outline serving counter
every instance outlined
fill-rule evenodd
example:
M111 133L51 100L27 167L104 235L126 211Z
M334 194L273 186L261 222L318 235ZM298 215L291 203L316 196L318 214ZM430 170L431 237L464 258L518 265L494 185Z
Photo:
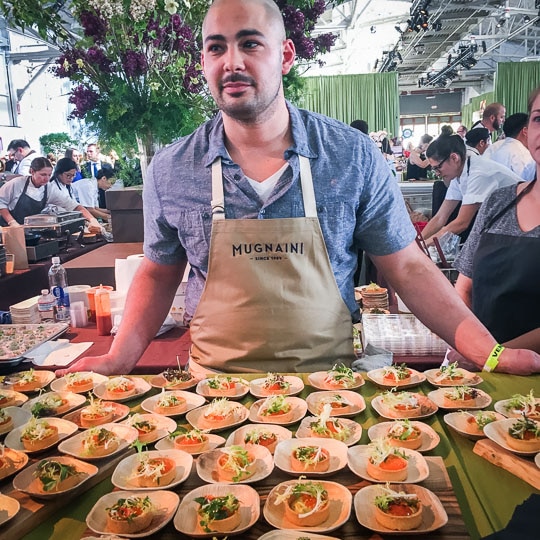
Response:
M424 421L437 432L441 439L439 444L425 455L429 464L430 476L420 484L436 493L441 500L449 519L445 526L422 537L455 540L469 538L477 539L504 528L508 523L515 508L537 491L530 485L507 471L496 467L473 452L475 442L465 438L447 426L443 420L444 412L440 410ZM70 500L70 505L52 507L43 515L35 529L25 535L24 540L41 540L45 538L63 540L96 535L86 528L85 518L100 497L114 489L108 476L87 491ZM518 393L527 394L532 388L536 395L540 395L540 375L525 377L512 376L494 373L482 374L484 381L478 386L491 396L494 403ZM293 478L275 469L269 477L252 485L261 496L261 517L253 528L241 535L243 539L256 538L273 528L262 518L262 508L271 488L278 483ZM366 402L367 408L354 418L364 428L359 444L368 444L367 429L382 420L371 406L372 399L382 391L368 380L358 390ZM358 524L353 507L351 515L344 525L327 535L344 539L382 538ZM325 479L343 484L354 494L361 488L370 484L346 469ZM203 484L193 469L186 482L173 489L181 498L192 489ZM176 531L172 522L151 538L189 538ZM26 496L19 492L11 494L10 482L3 482L0 486L2 492L19 500L24 508ZM434 389L428 382L424 382L413 390L425 394ZM307 375L301 375L306 385L300 396L305 398L314 390L308 383ZM133 412L142 412L140 405L142 398L127 402ZM0 537L12 539L8 522L0 532ZM248 394L242 401L248 407L256 400ZM185 424L184 416L179 418L179 425ZM246 379L253 379L257 375L247 375ZM154 387L149 395L159 392ZM295 424L291 428L294 432L299 424Z

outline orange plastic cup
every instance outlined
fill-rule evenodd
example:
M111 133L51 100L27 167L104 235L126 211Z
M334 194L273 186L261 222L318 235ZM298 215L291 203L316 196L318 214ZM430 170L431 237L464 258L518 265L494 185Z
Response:
M101 287L99 286L95 286L86 290L88 301L88 320L96 323L96 316L95 297L96 291ZM105 285L100 286L106 290L113 291L115 287Z

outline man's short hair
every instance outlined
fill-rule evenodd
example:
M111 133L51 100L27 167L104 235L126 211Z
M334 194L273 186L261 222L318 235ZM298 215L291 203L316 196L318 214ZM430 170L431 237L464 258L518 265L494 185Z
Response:
M459 155L462 161L466 158L466 148L463 140L459 135L455 134L453 135L446 135L440 136L430 144L426 151L426 156L429 158L440 161L448 158L452 152Z
M113 169L108 167L104 167L104 168L98 170L96 174L96 178L99 180L100 179L104 176L108 179L114 178L115 174Z
M483 113L482 118L486 120L487 119L488 119L492 116L497 116L501 110L502 109L504 109L504 105L500 103L496 102L490 104L488 104L484 110Z
M355 121L351 122L350 126L360 131L365 134L369 134L369 130L367 122L364 120L353 120Z
M7 151L16 151L18 147L25 148L30 148L30 147L29 143L25 140L21 139L15 139L10 142L7 148Z
M488 129L483 127L477 127L479 128L472 129L467 132L465 139L467 145L474 148L478 145L480 141L485 141L490 138L490 133Z
M506 118L503 127L503 131L506 137L517 138L522 129L527 126L529 116L525 113L518 112Z

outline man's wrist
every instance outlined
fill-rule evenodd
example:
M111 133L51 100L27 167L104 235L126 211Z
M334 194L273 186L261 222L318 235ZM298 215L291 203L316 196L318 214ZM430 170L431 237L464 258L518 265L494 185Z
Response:
M8 226L10 226L15 223L18 224L17 220L16 219L12 219L7 222Z
M494 371L498 365L500 356L505 349L502 345L496 344L492 350L485 363L482 369L483 371L490 372Z

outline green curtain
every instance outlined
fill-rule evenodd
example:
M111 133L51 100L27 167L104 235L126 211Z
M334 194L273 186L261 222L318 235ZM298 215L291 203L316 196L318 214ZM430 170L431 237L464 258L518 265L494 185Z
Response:
M323 114L349 124L355 119L364 119L368 124L370 131L386 130L390 138L399 135L399 100L398 79L396 71L387 73L309 77L305 78L304 93L301 106L309 110Z
M461 116L461 120L462 124L469 128L473 125L473 113L479 110L481 102L485 100L486 104L491 104L494 100L494 92L487 92L471 99L470 102L462 107Z
M527 112L527 103L529 94L540 85L540 63L536 61L528 62L510 62L498 63L497 70L495 88L495 101L499 102L505 105L506 109L506 116L519 112Z

